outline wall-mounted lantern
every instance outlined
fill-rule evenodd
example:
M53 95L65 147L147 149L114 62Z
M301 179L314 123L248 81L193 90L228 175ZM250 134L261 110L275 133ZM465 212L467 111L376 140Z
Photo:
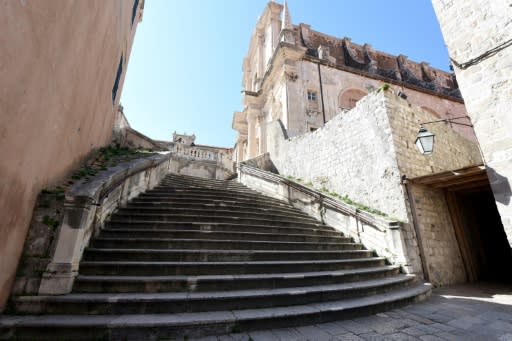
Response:
M429 131L423 127L424 125L442 122L471 127L473 127L473 124L461 123L452 120L460 119L464 118L469 119L469 116L461 116L459 117L451 118L428 122L420 123L420 128L417 136L415 142L415 144L419 150L423 155L427 155L432 154L434 146L434 140L435 134Z
M433 151L435 134L432 133L427 130L422 126L421 125L415 142L415 143L418 148L422 154L427 155L431 154Z

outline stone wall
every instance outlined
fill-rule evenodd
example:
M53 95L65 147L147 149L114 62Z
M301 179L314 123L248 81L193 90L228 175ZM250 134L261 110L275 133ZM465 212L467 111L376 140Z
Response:
M467 280L464 265L456 238L450 215L443 190L428 187L424 186L410 185L416 211L417 222L421 235L423 249L425 257L424 262L424 266L428 274L429 281L438 286L465 282Z
M372 92L358 102L352 110L338 114L322 128L310 133L288 139L284 138L284 128L276 122L268 125L269 139L267 143L271 158L280 174L300 178L305 182L310 182L317 188L324 187L341 195L347 195L352 200L381 211L394 218L405 222L408 227L407 233L416 239L415 232L419 232L425 252L426 262L434 284L458 283L464 280L458 250L448 209L441 190L415 189L412 193L419 219L415 231L406 189L401 183L403 176L410 178L482 164L477 144L457 134L442 122L428 127L436 134L435 152L430 155L421 155L414 144L420 122L433 121L433 115L412 105L389 91ZM439 243L439 238L443 238L443 242Z
M419 123L432 121L436 118L428 112L396 96L390 95L385 103L392 134L392 138L395 148L396 158L401 174L409 178L423 176L478 165L483 163L477 143L469 140L454 132L451 128L450 123L437 123L424 125L426 129L435 134L434 151L431 155L422 155L414 144L419 128Z
M405 273L414 273L422 275L421 262L415 236L410 225L402 223L360 210L350 205L311 188L256 167L254 165L272 167L270 158L260 157L260 159L253 163L254 159L247 161L240 165L239 176L239 181L245 185L268 196L283 200L318 220L332 227L362 244L368 249L374 251L380 256L386 257L391 264L399 265Z
M512 175L512 117L509 112L512 107L512 46L508 47L476 63L465 68L454 66L455 71L462 95L464 99L486 162L487 170L496 203L509 242L512 246L512 205L510 199L512 195L510 180ZM434 0L433 3L450 56L459 64L463 64L484 54L488 51L510 41L512 28L512 9L510 2L478 0L458 1Z
M222 165L215 161L201 160L196 160L182 157L178 155L173 155L173 162L170 169L171 173L193 176L209 179L225 179L232 174L232 169L225 169Z
M304 179L305 182L311 182L318 188L324 187L341 195L347 194L352 200L384 212L402 221L408 220L403 191L400 185L400 172L395 157L396 152L393 144L391 127L387 116L385 96L381 93L373 93L361 100L353 110L335 117L322 128L310 133L284 140L281 126L275 121L268 126L269 138L267 143L270 156L280 174Z
M0 166L0 214L3 218L0 228L0 308L1 311L9 292L23 246L36 197L42 188L54 185L72 169L80 164L91 151L110 142L116 109L120 97L134 36L142 11L144 1L140 1L133 12L134 1L121 0L103 1L56 1L3 1L0 5L2 16L0 23L0 151L3 160ZM119 72L117 92L114 97L113 90Z

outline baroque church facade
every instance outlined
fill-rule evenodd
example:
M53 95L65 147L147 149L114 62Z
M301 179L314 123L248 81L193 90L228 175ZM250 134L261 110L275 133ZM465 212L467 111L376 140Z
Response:
M424 62L418 63L411 61L404 55L395 56L373 49L370 44L359 45L346 38L340 39L315 31L307 24L293 25L287 5L270 1L259 19L250 40L249 50L243 62L243 111L234 113L232 126L238 133L235 151L235 159L241 161L266 152L266 123L278 120L282 122L289 136L295 136L316 130L335 116L354 107L357 101L384 84L389 84L394 92L406 97L409 102L422 108L439 119L467 116L458 86L453 74L432 67ZM476 139L471 128L453 125L453 129L468 139Z

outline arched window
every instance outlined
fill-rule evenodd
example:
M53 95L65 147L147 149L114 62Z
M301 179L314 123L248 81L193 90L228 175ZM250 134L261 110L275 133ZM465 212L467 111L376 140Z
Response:
M341 92L339 96L338 105L341 109L349 110L352 109L361 98L367 95L367 92L364 91L359 89L348 89L346 90Z

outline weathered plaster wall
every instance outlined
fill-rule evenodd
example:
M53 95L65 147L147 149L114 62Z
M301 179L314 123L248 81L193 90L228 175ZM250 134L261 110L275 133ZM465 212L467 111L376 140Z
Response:
M27 231L35 199L42 188L50 186L80 162L92 150L108 143L111 137L116 107L112 102L112 91L120 59L123 54L123 75L126 71L131 47L143 1L139 1L139 9L132 26L133 1L115 0L74 1L57 0L53 1L4 1L0 3L0 101L0 152L2 159L0 166L0 214L3 218L0 229L0 311L8 295ZM114 104L118 104L124 76L122 75Z
M512 207L511 200L512 192L510 182L512 175L512 118L509 111L512 106L512 47L510 46L466 69L454 67L462 95L464 99L486 162L487 170L498 210L510 244L512 245ZM491 1L479 0L457 1L434 0L433 4L451 57L460 64L467 62L512 39L512 8L508 1Z

